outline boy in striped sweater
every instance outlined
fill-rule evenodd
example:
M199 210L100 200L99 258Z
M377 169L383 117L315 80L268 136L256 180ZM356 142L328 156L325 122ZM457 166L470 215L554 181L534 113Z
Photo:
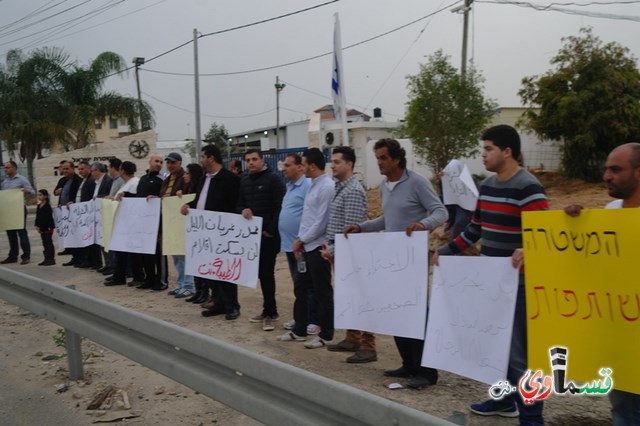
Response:
M520 138L515 128L505 125L499 125L487 129L482 136L483 146L482 158L485 169L496 174L484 180L481 186L477 206L471 221L464 231L448 245L441 248L434 254L433 261L437 266L439 255L454 255L462 252L482 238L481 256L511 257L514 267L520 268L519 283L516 305L507 378L510 383L517 383L527 370L527 326L523 265L521 213L525 211L544 210L548 208L548 203L543 187L536 178L520 166L521 150ZM521 426L544 424L542 415L543 405L541 401L531 405L524 405L523 400L513 393L498 401L491 400L471 406L471 412L481 415L497 415L505 417L515 417L519 415Z

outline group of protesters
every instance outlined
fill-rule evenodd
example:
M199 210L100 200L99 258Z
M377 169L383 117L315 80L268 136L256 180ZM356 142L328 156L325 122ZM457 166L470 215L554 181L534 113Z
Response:
M224 165L220 150L213 145L203 146L199 164L189 164L184 171L180 154L150 155L148 171L139 179L135 177L135 164L114 159L108 164L79 162L76 173L72 162L61 162L60 167L63 177L54 190L59 206L103 196L119 200L125 197L159 197L195 194L194 200L182 206L181 213L185 215L192 209L241 214L245 218L262 217L262 229L258 273L263 299L262 310L248 320L262 325L263 331L272 331L280 317L276 300L275 262L278 252L285 252L294 289L293 319L281 325L287 331L276 337L279 342L303 342L308 349L324 348L336 352L352 352L346 363L366 363L378 360L374 334L365 330L347 330L343 340L335 340L332 274L336 235L364 232L405 232L409 238L413 232L432 231L447 222L447 210L427 179L407 168L406 152L395 139L381 139L374 144L374 151L383 180L380 186L382 216L367 219L367 196L355 173L356 153L351 147L334 147L330 162L331 177L326 171L326 158L319 148L309 148L300 154L290 152L282 163L283 179L268 166L259 150L248 150L244 155L244 170L237 164ZM521 147L519 134L511 126L497 125L483 132L483 162L487 171L495 173L481 184L476 208L465 229L457 229L451 242L435 252L431 261L438 266L440 256L460 254L480 240L483 256L511 257L513 266L520 270L507 377L510 383L517 383L527 370L527 322L524 284L521 216L524 211L548 210L547 196L539 181L520 165ZM106 275L105 285L126 285L159 291L167 289L167 262L158 243L156 254L105 252L97 245L64 251L73 257L63 265L94 269ZM203 317L223 316L231 322L241 317L237 285L224 281L192 277L185 273L185 256L172 256L177 274L176 287L167 293L172 296L203 305ZM609 155L604 176L610 195L618 199L607 207L640 207L640 143L621 145ZM424 340L394 337L403 364L397 369L384 371L384 376L407 379L406 386L416 389L436 385L439 371L421 365ZM485 416L519 417L521 426L543 424L543 403L526 404L513 392L501 400L490 400L470 406L473 413ZM640 396L622 391L611 391L614 425L640 425ZM7 264L17 260L17 239L24 239L17 234L10 236L11 250ZM570 206L566 210L569 215L578 215L581 206ZM165 161L168 175L159 175ZM18 187L7 183L5 179L3 189ZM31 186L22 188L24 192L33 193ZM25 250L22 264L31 255Z

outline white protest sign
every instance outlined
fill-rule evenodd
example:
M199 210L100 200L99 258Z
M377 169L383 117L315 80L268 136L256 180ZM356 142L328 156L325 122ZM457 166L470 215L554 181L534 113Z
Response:
M95 222L95 243L103 247L103 234L102 211L102 198L97 198L93 200L94 204Z
M69 207L65 206L58 207L53 210L56 229L61 246L65 248L75 248L86 247L95 243L95 206L92 200L87 202L75 203L69 205Z
M253 288L257 286L262 228L262 218L254 216L250 221L237 214L193 209L189 209L186 222L185 267L186 274L213 280L225 281Z
M150 254L155 254L159 228L161 200L160 198L130 198L125 197L121 201L116 213L109 246L109 250L127 252Z
M335 246L335 328L355 329L396 336L424 339L427 306L428 232L414 232L410 238L403 232L350 234L348 240L342 235L336 235Z
M441 179L443 194L443 203L446 205L458 205L466 210L475 211L479 193L467 166L462 162L458 160L453 160L444 168L444 173Z
M439 256L439 267L434 268L427 330L423 352L422 365L445 370L489 384L493 384L506 378L518 284L518 270L511 265L511 258L493 257Z

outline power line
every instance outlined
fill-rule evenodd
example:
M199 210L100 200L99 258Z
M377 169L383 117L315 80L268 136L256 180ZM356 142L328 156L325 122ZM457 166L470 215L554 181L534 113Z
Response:
M640 16L622 15L612 14L571 9L567 9L554 6L555 3L547 5L539 5L528 2L522 2L503 0L476 0L477 3L497 4L504 5L510 5L527 8L531 8L538 11L547 11L558 12L571 15L587 16L589 17L618 20L627 20L636 22L640 22ZM629 4L633 1L627 2L601 2L599 3L595 2L593 3L599 5L610 4ZM581 6L586 4L576 4ZM633 3L637 3L634 0Z
M93 30L98 27L125 17L128 17L132 15L142 11L158 5L167 1L168 0L161 0L157 2L123 14L105 21L98 23L86 28L73 32L69 33L57 38L49 39L46 41L51 42L66 38L73 35L81 33L86 31ZM35 43L30 43L32 47Z
M260 24L261 23L273 21L279 19L297 14L320 7L340 1L341 0L333 0L308 8L270 18L266 20L258 21L252 23L215 32L204 35L200 35L198 38L205 36L227 32ZM193 39L191 39L177 46L146 60L145 63L148 63L192 43ZM108 77L125 72L135 67L134 65L127 68L106 76Z
M54 14L41 19L35 22L29 24L10 31L4 34L0 33L0 37L4 37L15 33L20 31L31 27L35 25L46 21L67 12L83 5L94 0L86 0L78 4L70 7Z
M62 33L94 18L99 15L104 13L124 2L124 0L119 0L117 3L107 4L91 11L79 17L74 18L43 31L51 31L47 34L43 34L40 38L27 43L19 48L24 49L37 46L41 41L54 41L49 38ZM57 27L63 27L56 30L54 29ZM36 33L31 35L38 34Z
M303 59L277 65L246 70L229 72L215 73L199 73L200 77L223 76L244 74L258 72L280 68L298 64L321 58L332 54L334 52L327 52ZM452 3L427 15L385 32L359 42L343 47L343 51L347 50L383 37L390 34L398 31L419 22L445 10L458 3L461 0L457 0ZM193 76L193 73L187 73L169 72L156 70L152 70L147 68L139 68L142 70L154 73L181 76ZM183 46L184 44L177 47L178 48ZM191 42L191 41L184 43L187 44Z

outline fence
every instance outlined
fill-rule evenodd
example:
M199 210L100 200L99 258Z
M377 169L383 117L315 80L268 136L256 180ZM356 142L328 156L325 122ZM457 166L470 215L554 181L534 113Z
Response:
M172 379L204 394L265 424L282 425L452 425L452 423L323 377L155 318L38 278L0 267L0 298L19 306L66 328L72 342L68 342L70 373L82 376L79 336L84 336Z

